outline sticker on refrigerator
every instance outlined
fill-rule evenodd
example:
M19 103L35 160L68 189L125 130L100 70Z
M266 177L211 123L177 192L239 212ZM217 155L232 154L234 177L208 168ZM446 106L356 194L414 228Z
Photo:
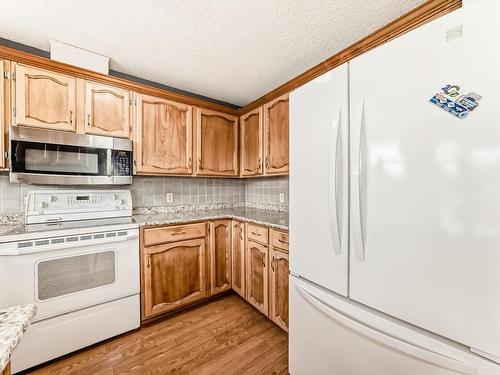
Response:
M436 93L429 101L439 107L453 115L461 119L467 117L472 111L478 107L481 96L473 92L469 92L468 94L460 94L460 87L456 85L446 85L441 90L441 92Z

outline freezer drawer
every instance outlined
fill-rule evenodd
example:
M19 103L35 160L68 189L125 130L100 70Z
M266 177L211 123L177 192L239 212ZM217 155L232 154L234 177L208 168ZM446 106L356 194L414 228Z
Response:
M290 318L289 343L290 349L289 370L292 375L314 374L365 375L455 375L459 374L470 375L492 375L500 373L500 366L468 352L466 348L416 329L395 320L362 308L350 301L295 277L291 276L290 285Z

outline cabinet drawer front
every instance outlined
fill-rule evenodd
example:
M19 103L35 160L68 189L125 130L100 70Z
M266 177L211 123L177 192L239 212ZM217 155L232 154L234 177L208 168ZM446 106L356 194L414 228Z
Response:
M289 247L289 237L288 232L284 232L275 230L271 230L271 242L272 246L284 250L288 253Z
M268 244L268 229L266 228L250 224L248 224L248 231L247 235L249 240L252 240L260 243L267 244Z
M165 243L189 239L204 237L206 234L206 230L205 223L197 223L193 224L181 225L147 229L144 230L144 246L149 246L157 244Z

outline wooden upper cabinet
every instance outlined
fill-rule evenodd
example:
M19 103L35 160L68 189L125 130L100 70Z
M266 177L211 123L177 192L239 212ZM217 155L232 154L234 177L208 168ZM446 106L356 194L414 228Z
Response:
M233 221L232 234L232 289L244 298L246 298L245 283L246 279L245 274L245 227L244 223L237 221Z
M35 127L67 131L75 131L76 127L76 82L75 78L70 76L36 68L26 66L19 64L14 64L15 70L15 103L13 103L13 117L12 121L14 125Z
M286 331L288 331L289 301L288 297L289 285L289 258L287 253L273 249L271 250L270 263L271 264L269 278L270 282L269 309L269 318Z
M129 138L131 128L130 124L131 100L131 96L128 90L87 81L85 83L85 118L86 124L85 129L85 133L108 136Z
M144 319L155 315L175 309L179 307L207 297L206 282L206 271L205 238L199 238L143 248L143 256L142 265L143 269Z
M210 241L210 253L211 295L231 289L231 220L218 220L216 221L210 222L210 232L211 236Z
M197 174L208 176L238 176L238 118L234 116L201 108L196 108L196 136Z
M9 85L5 84L6 79L4 76L5 69L4 66L4 60L0 59L0 168L5 168L6 164L6 161L4 157L4 152L5 146L4 140L5 130L8 125L7 118L8 109L6 110L7 106L7 102L8 92L6 89Z
M272 101L264 105L265 153L265 174L287 174L289 170L289 100L287 94Z
M263 172L263 126L262 107L260 107L240 117L240 174L243 176L252 176L261 175Z
M167 100L145 95L138 95L135 141L136 172L148 174L174 174L179 175L192 174L192 107L182 104Z
M246 263L247 271L246 269L247 278L246 282L247 294L247 301L267 316L268 314L268 273L267 269L268 255L268 247L248 240L246 252L247 259Z

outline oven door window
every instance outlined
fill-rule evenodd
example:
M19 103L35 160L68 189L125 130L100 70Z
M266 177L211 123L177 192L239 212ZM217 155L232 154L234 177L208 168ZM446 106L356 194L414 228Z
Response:
M74 146L17 141L12 141L12 171L20 173L54 174L61 175L75 175L98 176L106 175L107 161L107 150L105 149Z
M116 253L113 251L105 251L103 252L93 253L69 257L40 261L37 266L37 298L40 302L46 300L109 285L114 283L116 279Z

